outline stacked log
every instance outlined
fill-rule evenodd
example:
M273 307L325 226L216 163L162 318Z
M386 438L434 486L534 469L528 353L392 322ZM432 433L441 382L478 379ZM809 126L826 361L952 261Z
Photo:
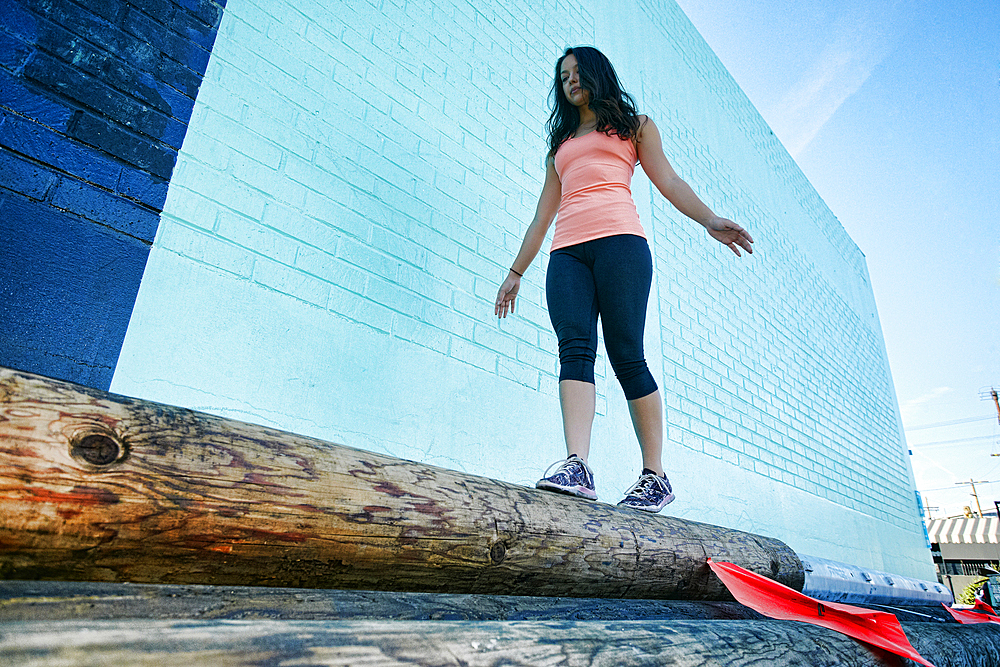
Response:
M788 621L474 621L299 621L277 620L231 621L87 621L31 622L0 626L0 660L16 665L148 665L188 667L195 665L302 665L395 667L405 665L483 667L557 665L629 666L680 665L687 667L764 665L778 667L795 665L877 667L904 664L901 660L868 648L835 631ZM1000 636L972 626L908 624L903 627L917 649L937 667L995 667L1000 650Z
M527 597L270 588L9 581L0 583L0 664L45 666L126 664L197 665L321 664L326 665L728 665L835 665L880 666L909 664L827 629L788 621L771 621L735 602L709 602ZM944 610L924 607L898 615L912 644L937 667L994 666L1000 653L1000 629L983 625L962 626L952 622Z
M583 598L457 594L229 586L129 584L96 582L14 581L0 581L0 623L27 621L64 621L84 617L90 620L151 619L235 620L264 619L345 621L349 620L441 620L486 621L529 620L533 621L576 620L761 620L766 617L736 602L716 601L705 602L643 599ZM928 620L924 608L913 615L913 620ZM938 616L941 621L952 621L943 608Z
M592 503L165 405L152 404L0 367L0 580L0 640L0 663L44 665L158 664L491 665L583 664L598 665L898 665L901 661L830 630L794 622L768 620L735 602L707 566L708 557L734 563L801 591L803 566L793 551L776 539L704 524ZM962 626L916 611L902 624L913 646L938 667L1000 664L1000 629L991 625Z
M1 578L272 586L583 597L686 599L732 599L706 565L707 557L728 561L802 590L803 569L794 551L776 539L667 516L657 516L562 496L182 409L119 396L6 369L0 373L0 571Z

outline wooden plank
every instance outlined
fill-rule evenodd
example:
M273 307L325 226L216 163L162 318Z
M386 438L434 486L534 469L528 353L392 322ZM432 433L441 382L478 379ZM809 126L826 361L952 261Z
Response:
M501 622L433 621L133 621L72 621L0 624L0 663L36 667L71 665L302 665L399 667L417 665L478 667L560 665L622 666L681 665L688 667L747 666L882 667L904 663L830 630L789 621L523 621ZM920 653L938 667L993 667L1000 652L1000 628L923 623L904 626L904 631Z
M0 578L236 585L615 598L732 599L706 565L707 557L731 562L802 590L802 565L793 551L778 540L711 525L588 502L173 407L129 398L2 368L0 386Z

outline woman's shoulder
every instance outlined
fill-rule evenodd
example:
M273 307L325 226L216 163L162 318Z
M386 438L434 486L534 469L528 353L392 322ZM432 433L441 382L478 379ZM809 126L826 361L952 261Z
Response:
M656 125L652 119L648 115L642 114L637 114L636 118L639 120L639 126L636 132L635 137L636 143L642 143L644 136L648 130L652 131L654 134L658 132Z

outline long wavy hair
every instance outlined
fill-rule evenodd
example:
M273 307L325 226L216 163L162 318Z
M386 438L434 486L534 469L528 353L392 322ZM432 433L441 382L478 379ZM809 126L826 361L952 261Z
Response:
M574 134L580 124L579 110L565 96L562 89L561 66L567 56L574 55L577 60L581 87L589 93L589 107L597 116L596 131L601 131L609 136L616 135L624 140L635 140L640 126L635 101L621 86L612 64L604 54L592 47L579 46L568 48L556 63L554 83L550 92L552 111L546 125L549 136L549 156L554 156L560 145Z

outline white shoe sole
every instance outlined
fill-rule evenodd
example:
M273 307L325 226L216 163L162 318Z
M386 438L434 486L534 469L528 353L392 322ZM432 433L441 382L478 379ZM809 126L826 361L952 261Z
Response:
M565 487L543 480L536 483L536 488L573 496L583 498L589 500L596 500L597 496L596 492L581 486L569 487Z

